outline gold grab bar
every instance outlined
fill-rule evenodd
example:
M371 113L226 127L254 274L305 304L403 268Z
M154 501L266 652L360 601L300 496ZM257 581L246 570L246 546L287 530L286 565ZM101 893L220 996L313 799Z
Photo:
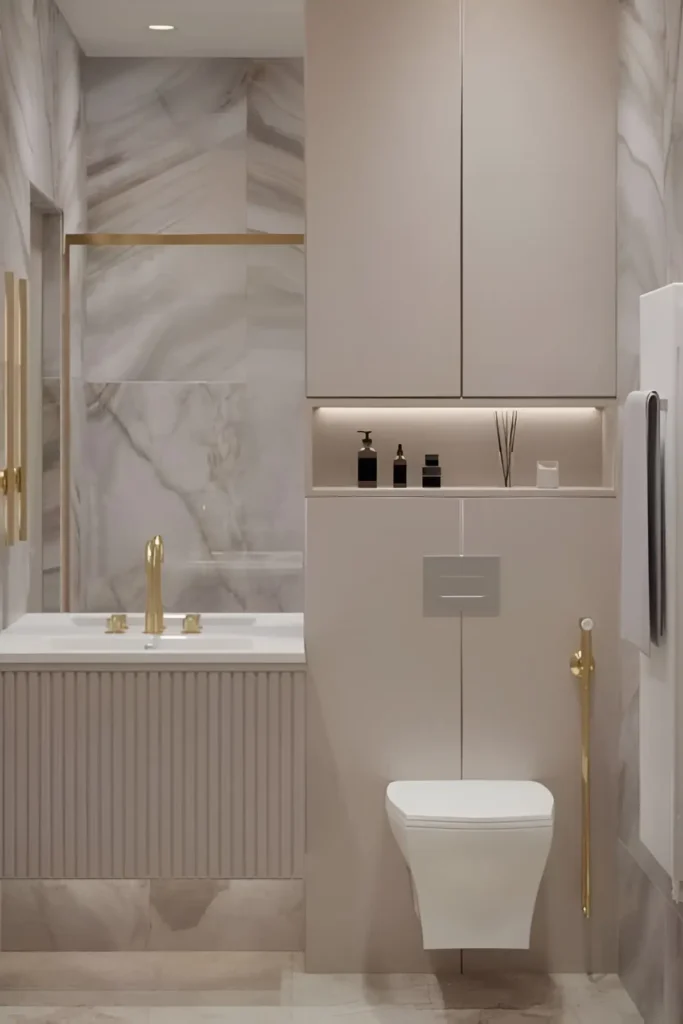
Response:
M19 465L16 471L16 487L19 498L19 541L26 541L28 537L28 418L27 414L28 400L28 281L21 278L18 282L18 399Z
M580 679L581 716L581 762L582 784L582 906L584 917L589 919L591 915L591 817L590 794L590 735L592 678L595 666L592 650L592 634L594 623L590 617L584 617L579 620L581 635L581 648L571 658L570 666L572 674Z
M2 481L2 491L6 499L6 511L5 520L7 545L14 545L16 538L16 463L15 440L15 349L16 307L15 279L12 272L5 272L4 282L5 286L4 388L5 451L6 465Z

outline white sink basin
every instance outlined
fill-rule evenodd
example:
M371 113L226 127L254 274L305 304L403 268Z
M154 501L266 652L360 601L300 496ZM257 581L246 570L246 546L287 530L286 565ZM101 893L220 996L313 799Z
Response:
M166 631L160 636L144 634L144 616L138 612L128 616L129 630L122 634L105 633L107 616L103 614L65 614L27 614L0 634L0 663L31 662L35 663L142 664L155 663L178 666L205 663L220 665L249 663L256 664L304 664L303 619L302 614L202 615L203 632L197 634L182 634L183 615L166 615Z

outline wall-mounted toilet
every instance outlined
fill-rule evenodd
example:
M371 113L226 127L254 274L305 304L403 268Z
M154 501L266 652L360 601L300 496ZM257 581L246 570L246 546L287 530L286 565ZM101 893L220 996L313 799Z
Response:
M547 788L534 781L396 781L387 786L386 806L391 828L410 870L416 909L421 922L425 949L528 948L536 899L550 850L553 832L554 798Z

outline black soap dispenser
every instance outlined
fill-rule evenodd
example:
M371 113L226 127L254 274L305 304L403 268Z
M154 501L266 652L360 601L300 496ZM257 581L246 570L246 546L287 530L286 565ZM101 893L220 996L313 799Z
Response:
M358 488L377 488L377 453L372 444L371 432L368 430L360 430L357 432L364 435L362 446L358 453Z
M402 444L399 444L396 456L393 465L393 486L396 488L407 488L407 461L403 449Z

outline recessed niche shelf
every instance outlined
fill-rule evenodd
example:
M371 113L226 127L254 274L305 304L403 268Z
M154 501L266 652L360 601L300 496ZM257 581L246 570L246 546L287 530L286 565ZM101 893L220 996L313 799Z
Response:
M553 488L519 487L506 488L502 487L453 487L431 488L414 487L406 488L381 487L373 488L343 487L315 487L309 492L309 496L327 497L422 497L461 498L498 497L506 498L565 497L590 497L611 498L616 496L616 490L608 487L567 487Z
M345 400L309 401L311 443L307 487L308 494L323 496L436 496L455 497L612 496L614 492L614 455L617 407L614 401L598 400L539 404L512 400L479 402L456 400L434 402L394 400L379 402ZM495 410L518 410L518 422L512 473L513 488L504 488L495 427ZM357 453L361 443L358 431L370 429L378 456L378 489L357 489ZM421 472L426 453L438 453L442 470L442 489L421 488ZM536 489L536 466L538 461L559 461L560 487L556 489ZM399 442L403 447L408 463L408 488L392 488L393 461Z

